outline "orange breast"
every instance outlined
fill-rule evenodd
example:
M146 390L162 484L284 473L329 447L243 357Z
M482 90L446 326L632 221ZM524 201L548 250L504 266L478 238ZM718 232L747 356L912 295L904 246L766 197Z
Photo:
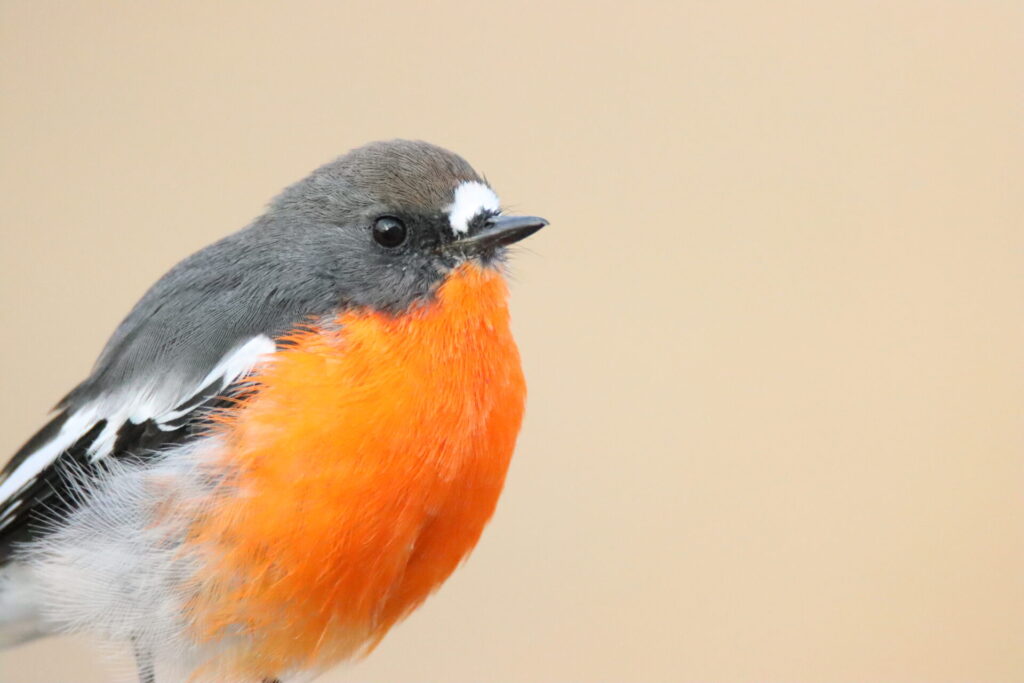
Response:
M335 324L296 333L289 348L277 354L259 376L260 389L224 418L225 464L235 473L226 494L196 526L193 539L208 559L197 580L197 595L191 606L199 638L216 639L239 634L252 644L231 654L231 670L255 679L298 668L315 668L366 651L445 579L476 543L496 504L521 422L525 391L518 353L510 333L504 280L495 272L465 265L443 284L435 302L396 318L369 312L344 313Z

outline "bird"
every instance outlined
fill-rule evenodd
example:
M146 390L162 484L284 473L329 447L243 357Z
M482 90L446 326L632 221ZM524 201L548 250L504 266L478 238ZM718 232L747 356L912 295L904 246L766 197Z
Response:
M132 651L139 683L174 680L256 683L305 681L340 663L368 655L387 633L441 585L473 549L496 507L523 418L526 388L520 357L509 323L507 268L509 246L547 226L545 218L507 214L488 181L456 154L424 141L389 140L357 147L283 190L253 222L179 262L149 289L113 333L88 376L58 403L49 420L0 471L0 647L55 634L83 633Z

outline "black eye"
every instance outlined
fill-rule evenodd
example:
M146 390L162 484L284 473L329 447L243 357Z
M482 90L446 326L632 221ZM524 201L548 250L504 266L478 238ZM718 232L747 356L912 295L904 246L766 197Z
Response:
M386 216L377 219L374 224L372 230L374 240L383 247L392 248L399 246L407 239L407 231L406 227L402 221L394 217Z

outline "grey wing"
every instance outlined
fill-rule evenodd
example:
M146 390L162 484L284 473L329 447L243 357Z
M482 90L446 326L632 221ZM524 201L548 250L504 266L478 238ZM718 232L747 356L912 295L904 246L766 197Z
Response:
M101 469L109 458L143 457L194 437L208 425L209 415L244 387L247 376L276 349L274 341L266 335L256 335L227 352L222 360L187 392L160 392L158 387L130 386L77 406L65 406L57 416L22 447L0 473L0 564L8 556L17 542L30 540L43 531L44 522L67 513L78 501L70 488L72 477L86 476Z
M58 404L57 415L17 452L0 473L0 564L9 556L14 544L38 535L40 517L59 517L76 503L67 490L67 470L94 472L110 457L141 457L192 437L206 425L210 410L237 388L261 361L276 351L276 338L313 317L327 314L339 306L328 283L313 280L278 257L275 244L261 243L262 234L250 228L216 243L179 264L152 287L116 331L101 354L91 376Z

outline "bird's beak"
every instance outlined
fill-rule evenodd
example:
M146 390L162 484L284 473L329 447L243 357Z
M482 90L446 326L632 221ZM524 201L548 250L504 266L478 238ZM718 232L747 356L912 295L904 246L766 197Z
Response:
M540 217L528 216L494 216L487 221L483 228L479 231L450 243L445 247L446 251L456 252L468 256L479 254L517 242L533 234L548 225L548 221Z

